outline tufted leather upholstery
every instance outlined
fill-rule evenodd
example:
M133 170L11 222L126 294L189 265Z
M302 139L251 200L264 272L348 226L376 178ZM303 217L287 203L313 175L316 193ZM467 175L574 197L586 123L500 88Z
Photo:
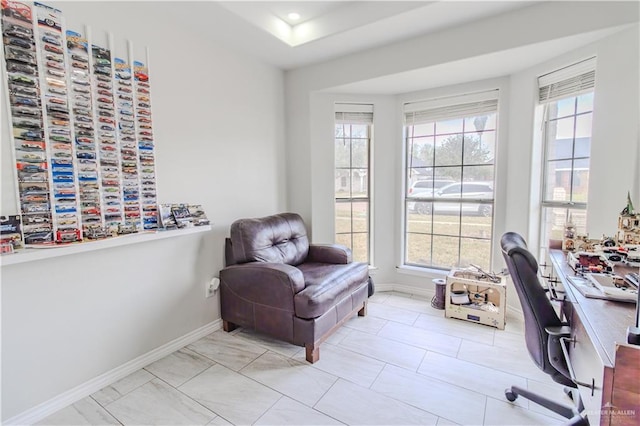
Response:
M368 265L358 262L352 262L351 251L346 247L334 244L320 245L309 243L304 223L299 215L292 213L285 213L261 218L238 220L232 224L225 248L227 265L220 273L221 285L221 311L225 329L229 331L238 325L259 331L307 348L307 360L314 362L319 358L318 348L320 343L343 322L356 313L364 316L368 291Z
M284 263L295 266L301 263L308 257L309 243L305 227L299 215L291 213L284 213L263 218L238 220L232 224L230 232L234 258L237 263L244 263L254 261L280 263Z

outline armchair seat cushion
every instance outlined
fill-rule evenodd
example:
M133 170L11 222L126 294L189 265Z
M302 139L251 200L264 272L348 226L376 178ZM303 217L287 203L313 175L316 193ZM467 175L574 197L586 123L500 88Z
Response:
M297 266L304 276L305 288L294 296L295 313L297 317L307 319L317 318L326 312L338 302L351 294L359 287L368 280L368 266L363 263L354 262L346 264L304 263Z

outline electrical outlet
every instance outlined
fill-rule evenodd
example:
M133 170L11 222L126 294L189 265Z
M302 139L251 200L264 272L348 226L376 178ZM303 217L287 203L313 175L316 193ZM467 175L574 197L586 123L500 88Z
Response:
M220 282L219 278L215 277L214 276L207 284L206 282L205 293L205 297L208 298L213 296L217 291L220 284Z

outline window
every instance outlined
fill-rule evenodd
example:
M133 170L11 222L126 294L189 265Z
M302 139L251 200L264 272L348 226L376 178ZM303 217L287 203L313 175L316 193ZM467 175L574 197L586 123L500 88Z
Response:
M595 78L595 57L540 77L539 82L539 100L543 109L543 127L544 165L541 204L541 246L545 247L550 239L559 240L563 238L565 224L572 222L578 235L586 235L586 227L592 124Z
M370 263L370 216L370 152L373 117L373 105L344 104L336 104L335 125L335 228L336 232L335 241L348 247L352 250L354 260L363 262Z
M494 181L498 91L485 92L429 101L405 104L405 139L406 155L404 249L403 264L412 266L445 269L473 264L489 270L491 266L491 246L493 225Z

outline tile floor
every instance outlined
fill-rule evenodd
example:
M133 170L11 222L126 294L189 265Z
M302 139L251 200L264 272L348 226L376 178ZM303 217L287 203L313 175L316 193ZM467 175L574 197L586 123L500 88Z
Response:
M101 424L168 425L332 425L336 424L381 425L549 425L563 422L558 416L523 399L510 404L504 397L504 389L514 383L568 401L560 388L534 366L525 348L522 322L509 317L505 331L444 317L443 312L432 308L426 299L388 291L374 295L370 300L368 315L351 319L321 346L319 362L312 365L305 362L303 349L242 329L229 333L217 331L72 405L44 419L38 424L57 425Z

